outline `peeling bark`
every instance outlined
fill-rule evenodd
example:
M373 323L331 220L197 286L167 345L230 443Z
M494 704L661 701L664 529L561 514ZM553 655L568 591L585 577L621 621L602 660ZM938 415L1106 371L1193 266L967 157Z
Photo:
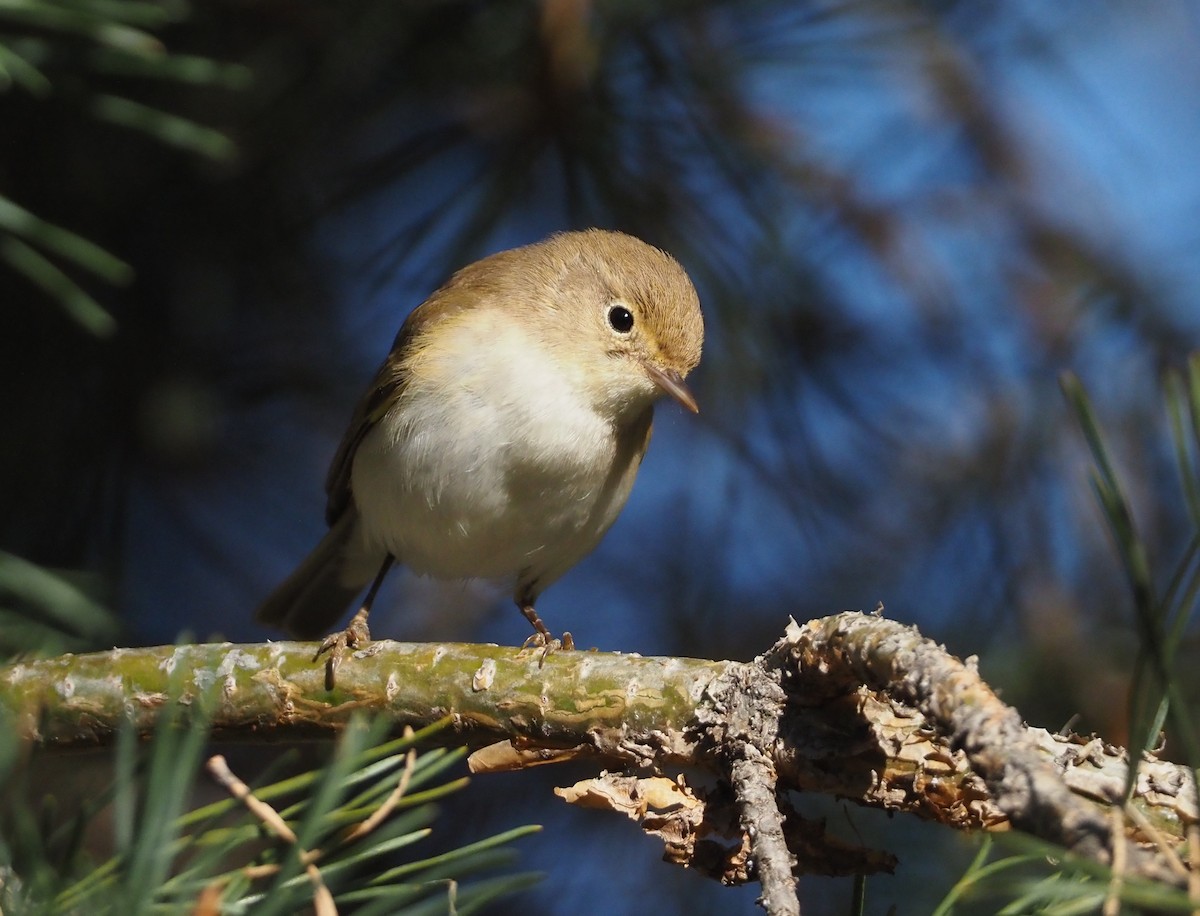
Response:
M474 746L471 768L479 773L583 758L626 775L603 775L573 796L632 815L665 842L668 859L731 883L759 879L769 913L796 913L795 876L804 873L844 874L892 867L887 854L841 847L797 815L786 797L790 791L820 792L937 821L959 830L1018 828L1101 863L1109 863L1119 829L1123 835L1123 873L1183 886L1192 876L1183 864L1189 826L1200 821L1192 773L1149 755L1139 763L1134 802L1116 819L1111 811L1121 800L1128 766L1124 751L1093 738L1054 735L1025 725L979 677L972 661L962 662L910 628L873 615L847 613L789 627L784 640L751 664L585 652L539 653L494 646L373 643L347 659L330 691L307 643L184 646L123 650L21 663L0 671L0 709L10 733L47 750L108 743L125 725L147 735L163 707L173 703L203 716L222 739L299 738L338 732L358 712L389 717L399 729L446 719L452 724L442 739ZM692 768L716 778L717 787L693 788L680 772ZM673 788L666 806L641 803L662 788L663 773Z

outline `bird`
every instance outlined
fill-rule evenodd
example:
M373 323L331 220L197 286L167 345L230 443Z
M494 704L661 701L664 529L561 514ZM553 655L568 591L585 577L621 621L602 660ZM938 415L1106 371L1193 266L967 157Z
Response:
M301 563L260 605L256 619L303 639L315 639L336 624L366 588L366 595L346 630L326 635L313 659L328 651L326 682L331 686L344 653L371 641L367 618L379 587L395 561L434 579L489 579L511 585L514 602L535 630L526 645L573 649L571 633L556 639L534 609L540 593L596 547L625 504L651 437L654 402L664 394L695 414L699 406L684 380L700 361L705 328L697 291L684 269L671 255L626 233L601 229L556 233L540 242L492 254L457 271L407 317L369 388L358 403L325 480L327 533Z

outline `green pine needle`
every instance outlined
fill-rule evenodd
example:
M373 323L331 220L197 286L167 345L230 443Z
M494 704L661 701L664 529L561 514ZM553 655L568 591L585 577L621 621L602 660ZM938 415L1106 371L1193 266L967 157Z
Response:
M291 913L311 907L314 889L294 846L269 835L239 800L230 805L209 805L175 816L193 793L208 739L201 698L192 698L185 721L180 704L167 703L152 740L144 745L130 729L119 735L111 810L118 855L97 865L75 856L74 875L52 860L47 839L36 829L37 818L27 816L18 832L10 822L0 834L0 866L26 894L19 908L13 896L0 899L23 911L184 914L193 912L200 894L217 890L223 913ZM304 850L321 851L316 866L339 907L354 905L356 912L414 914L445 911L450 898L458 913L468 913L534 884L541 876L526 873L506 874L514 858L510 843L540 828L523 826L454 850L399 866L395 863L429 837L438 815L434 805L400 806L371 832L345 843L346 798L356 785L359 800L368 793L377 806L394 790L416 737L381 743L383 724L350 723L325 767L253 790L256 798L304 795L290 824ZM446 761L461 762L461 753L433 750L416 758L410 775L442 773ZM37 883L14 868L10 844L16 838L23 845L26 860L39 860ZM246 866L275 863L278 869L255 878ZM471 877L487 869L501 871L497 877ZM442 791L438 784L420 795Z
M236 148L232 140L221 132L201 125L189 119L144 104L125 97L108 94L97 94L90 97L89 109L94 116L105 121L139 131L162 143L217 161L229 161L235 156Z

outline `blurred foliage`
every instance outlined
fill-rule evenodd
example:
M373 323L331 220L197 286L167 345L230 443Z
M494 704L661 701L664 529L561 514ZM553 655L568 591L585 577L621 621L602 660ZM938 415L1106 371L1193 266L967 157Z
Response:
M1167 409L1183 495L1188 505L1193 531L1163 590L1157 586L1146 544L1137 533L1128 494L1124 490L1101 433L1094 408L1076 377L1066 374L1063 386L1078 418L1096 464L1091 480L1114 540L1128 582L1139 649L1130 690L1128 735L1131 759L1166 743L1195 773L1200 771L1200 739L1198 721L1190 697L1195 694L1194 665L1179 663L1179 648L1200 599L1200 513L1193 495L1200 490L1200 468L1196 459L1200 430L1200 354L1192 354L1185 377L1175 370L1166 375ZM1125 794L1131 797L1136 785L1136 770L1129 771ZM1184 680L1184 674L1191 675L1192 684Z
M55 117L93 119L126 127L134 136L216 160L228 159L234 150L228 138L188 117L180 116L133 98L145 83L169 82L211 88L243 88L250 76L247 68L207 58L169 54L155 33L187 17L187 3L95 0L15 0L0 6L0 112L5 113L7 139L0 148L11 153L22 139L37 148L39 138L26 135L21 122L27 116L34 130L53 133ZM86 288L93 280L116 287L129 286L134 269L100 244L29 211L14 199L29 191L37 199L37 186L21 180L18 155L0 160L0 264L14 276L0 278L12 345L29 359L44 360L47 353L27 349L37 338L17 331L39 323L41 318L22 313L39 307L36 296L21 292L20 280L42 293L77 329L97 338L110 338L117 331L116 319ZM10 554L0 557L0 595L9 595L28 612L17 614L5 608L4 651L60 651L102 645L116 633L115 621L89 597L57 575ZM26 403L35 411L58 406L30 397ZM81 384L68 369L65 382L69 387ZM13 429L32 430L14 417ZM18 526L28 521L21 516L12 521ZM97 455L84 459L94 466Z
M539 880L529 873L486 874L511 869L515 854L508 844L538 828L520 828L418 859L437 815L435 802L465 787L466 778L446 779L447 770L461 763L463 753L435 749L418 755L414 748L446 724L388 742L385 733L360 721L347 729L322 768L264 783L252 790L257 801L272 805L295 835L295 843L280 842L240 800L229 798L189 810L209 733L193 704L187 721L168 703L150 744L143 750L131 730L121 734L111 784L86 797L81 783L53 787L26 760L4 759L5 796L0 833L0 866L5 874L0 900L5 913L295 913L310 907L318 893L296 850L316 851L322 887L341 912L407 914L447 912L472 913ZM354 837L351 832L386 804L389 809L373 829ZM96 822L111 826L111 841L98 841ZM97 858L97 848L112 847L112 858Z
M1062 914L1110 911L1120 912L1187 913L1195 911L1186 891L1126 877L1115 878L1113 872L1095 863L1064 855L1062 850L1020 834L996 834L983 837L972 863L948 894L931 912L933 916L948 916L961 911L962 904L969 900L982 901L988 912L1006 916L1021 914Z
M143 2L139 0L15 0L0 7L0 92L19 94L46 108L52 102L124 127L151 140L219 160L232 156L233 146L227 137L194 121L148 105L119 92L104 91L107 78L177 82L208 87L239 88L249 79L247 69L206 58L169 55L154 33L186 17L188 6L182 2ZM78 234L39 218L16 203L0 195L0 261L44 292L84 330L106 338L116 330L112 316L70 276L66 267L87 273L111 284L125 285L133 278L130 266Z
M71 577L45 569L13 555L0 551L0 659L23 653L55 654L86 649L116 642L119 626L110 611L97 603Z

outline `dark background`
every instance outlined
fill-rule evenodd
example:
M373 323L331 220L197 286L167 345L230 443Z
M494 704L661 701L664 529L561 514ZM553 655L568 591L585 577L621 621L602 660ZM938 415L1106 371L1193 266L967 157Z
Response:
M101 68L86 42L53 44L54 92L39 97L17 82L0 91L0 196L97 242L134 267L135 281L119 288L65 268L117 321L113 335L91 334L25 276L0 262L0 549L71 575L119 615L125 644L167 643L179 637L263 640L251 610L323 532L323 474L353 406L407 312L456 267L492 251L593 224L628 231L676 254L700 288L709 336L694 384L702 415L661 407L652 446L627 509L600 547L538 602L549 627L604 650L749 659L780 636L787 621L877 605L980 664L984 675L1034 724L1125 740L1125 689L1135 650L1129 599L1087 478L1090 459L1057 382L1072 369L1092 394L1156 569L1170 566L1189 535L1166 433L1159 375L1200 343L1200 13L1194 3L1060 2L416 3L360 2L206 3L160 31L167 49L244 66L248 84L155 80ZM479 779L447 815L470 837L532 820L548 829L522 845L523 863L550 876L519 904L523 913L754 912L754 890L728 891L667 867L632 824L565 808L548 794L553 774ZM376 636L521 642L528 627L496 589L394 576L371 617ZM827 804L831 825L901 854L900 875L870 883L868 912L927 912L953 883L974 847L945 833ZM117 94L182 114L231 138L233 155L203 156L96 115L99 94ZM805 913L845 912L849 882L805 881ZM29 36L0 17L0 43Z

